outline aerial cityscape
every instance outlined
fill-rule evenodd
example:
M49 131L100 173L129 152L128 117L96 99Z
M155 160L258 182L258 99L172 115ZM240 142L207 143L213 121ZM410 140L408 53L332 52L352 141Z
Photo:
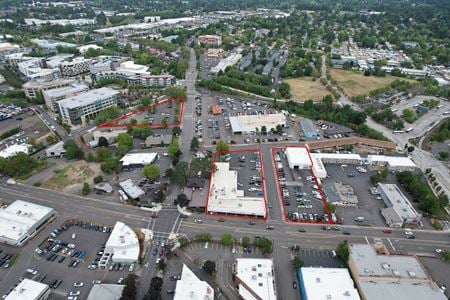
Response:
M0 297L6 300L323 300L450 300L450 109L450 1L440 0L281 0L184 0L0 0Z

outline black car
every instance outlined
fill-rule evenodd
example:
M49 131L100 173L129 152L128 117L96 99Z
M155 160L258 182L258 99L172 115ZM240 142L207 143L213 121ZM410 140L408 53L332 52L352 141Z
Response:
M298 231L299 232L305 232L307 231L303 228L299 228Z
M52 284L52 288L55 289L57 288L61 285L62 281L63 280L57 280Z
M342 234L345 235L351 235L351 233L347 231L343 231Z

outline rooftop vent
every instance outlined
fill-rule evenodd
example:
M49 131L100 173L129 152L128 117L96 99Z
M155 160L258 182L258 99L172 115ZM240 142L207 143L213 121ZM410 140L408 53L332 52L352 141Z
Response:
M383 263L382 266L383 269L388 270L390 269L390 265L386 263Z
M416 278L416 273L412 271L408 271L409 276L412 278Z
M328 299L332 299L332 295L331 294L327 294L326 297Z
M321 280L318 276L316 279L317 284L318 283L322 282L321 281Z
M258 284L261 288L263 285L263 283L261 282Z
M393 270L393 274L396 276L400 276L400 272L397 270Z
M349 291L345 291L343 295L346 296L351 296L350 292Z

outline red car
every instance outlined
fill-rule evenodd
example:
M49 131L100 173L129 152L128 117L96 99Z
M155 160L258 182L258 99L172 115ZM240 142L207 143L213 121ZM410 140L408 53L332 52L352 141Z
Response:
M225 222L225 219L224 218L220 218L219 217L218 222Z
M384 228L383 233L387 233L388 234L392 233L392 230L390 229L385 229Z

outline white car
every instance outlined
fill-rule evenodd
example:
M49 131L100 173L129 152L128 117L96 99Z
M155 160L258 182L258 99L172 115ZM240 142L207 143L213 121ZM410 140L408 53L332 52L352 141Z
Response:
M121 284L122 283L124 279L122 277L118 279L120 280L117 281L118 284Z
M444 251L441 249L437 249L434 251L438 254L440 254Z
M129 268L129 272L133 272L134 270L135 265L133 264L135 263L131 264Z
M92 284L100 284L103 282L100 280L94 280L93 279Z
M200 219L194 219L194 223L202 223L202 220Z
M69 296L79 296L80 295L80 291L70 291Z
M81 287L85 284L82 282L76 282L72 285L75 287Z
M35 275L39 272L37 270L33 269L27 269L26 272L27 273L34 275Z

